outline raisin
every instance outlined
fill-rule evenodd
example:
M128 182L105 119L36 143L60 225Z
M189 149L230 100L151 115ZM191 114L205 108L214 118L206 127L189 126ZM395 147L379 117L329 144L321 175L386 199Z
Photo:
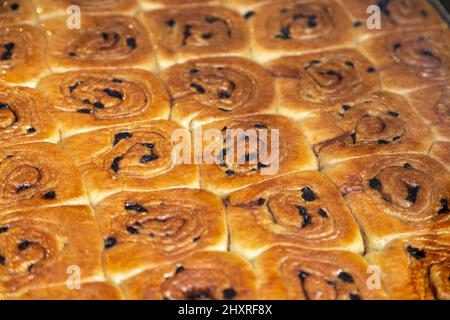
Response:
M266 129L268 128L266 124L262 123L256 123L254 127L258 129Z
M229 176L232 176L236 173L232 170L228 170L224 173Z
M394 50L399 50L397 49L401 48L402 44L400 43L395 43L393 46Z
M349 295L350 300L355 300L353 301L362 300L360 295L359 294L351 293Z
M36 133L36 129L32 127L31 127L27 129L27 133L33 134L31 133Z
M117 239L114 237L111 236L107 238L104 241L104 245L105 249L109 249L113 247L117 244Z
M223 290L223 298L227 300L231 300L235 298L237 295L237 293L234 288L227 288Z
M93 104L94 108L101 109L102 109L104 108L104 104L99 101L97 102L96 102Z
M381 140L378 140L378 144L382 145L386 145L389 144L389 141L383 139L379 139Z
M18 249L22 251L22 250L26 250L30 245L32 243L27 240L25 240L23 241L18 245Z
M206 40L211 38L213 35L213 33L203 33L201 37Z
M8 42L10 43L6 43L4 46L4 49L8 51L12 51L15 47L15 43L11 42Z
M312 217L306 208L302 206L297 206L297 208L301 217L303 218L302 227L302 228L307 227L307 226L312 224Z
M407 248L408 253L415 258L415 259L420 260L426 257L426 255L425 251L418 248L413 247L409 245Z
M113 146L117 145L122 140L131 138L133 135L132 133L128 132L120 132L115 135L113 143Z
M243 17L245 17L243 18L247 20L249 19L256 14L255 13L254 11L249 11L245 13Z
M198 73L200 71L196 68L192 68L190 71L190 74L193 75Z
M126 228L128 233L135 235L135 234L139 234L139 230L137 228L130 226L129 226Z
M353 24L354 27L357 28L361 27L362 26L362 22L360 21L355 21Z
M193 88L200 94L204 94L206 92L204 88L201 86L194 83L192 83L191 86Z
M348 273L344 271L342 271L338 274L338 278L344 282L349 283L354 283L354 280L352 276Z
M405 163L404 166L405 169L413 169L412 165L408 164L410 163Z
M230 94L226 91L220 91L218 94L219 99L228 99L230 98Z
M382 186L382 184L380 180L376 178L374 178L369 181L369 187L372 189L376 190L380 190Z
M376 72L376 69L373 67L369 67L367 70L368 73L372 73Z
M406 200L412 203L415 203L417 199L417 195L420 189L420 186L409 186L408 184L407 188L407 192L408 194Z
M328 218L329 216L329 215L325 209L320 208L319 210L318 208L318 213L320 216L324 218Z
M298 276L300 279L300 280L304 281L309 275L308 273L304 271L300 271L298 274Z
M142 156L140 160L140 163L144 164L158 159L158 156L155 154L147 154L143 156Z
M78 113L87 114L91 114L92 112L92 110L88 109L78 109L77 111Z
M4 103L0 103L0 110L6 109L9 108L9 105Z
M56 199L56 193L54 191L50 191L50 192L45 193L43 197L44 197L44 199L48 200L52 200Z
M398 112L390 111L389 110L388 114L393 117L398 117L399 115L399 113Z
M261 206L265 204L266 200L267 199L262 198L258 198L257 203L258 206Z
M177 22L173 19L170 19L166 21L166 25L172 28L176 23Z
M17 3L12 3L10 6L11 10L15 11L19 9L20 5Z
M343 110L346 111L350 110L352 107L350 105L346 104L342 105Z
M120 163L123 159L123 157L121 156L119 156L115 158L114 159L111 165L111 169L113 172L118 173L120 169Z
M117 98L118 99L123 100L123 94L120 92L116 90L108 88L105 88L103 91L109 96L113 98Z
M275 36L275 38L283 40L286 40L291 39L291 35L290 26L285 26L280 29L280 33Z
M123 83L123 80L115 78L116 79L112 79L112 82L115 83Z
M0 265L4 265L6 260L4 256L2 255L0 255Z
M313 190L308 187L304 187L306 188L301 189L302 193L302 197L305 201L310 202L315 201L316 199L315 192L314 194Z
M134 203L127 203L124 208L128 211L134 211L138 213L146 213L149 211L146 208L138 204Z
M194 242L198 242L201 238L201 236L197 236L195 237L194 237L192 241Z
M181 273L185 271L185 268L184 267L180 265L180 266L177 267L175 271L175 273L176 275Z
M128 47L132 48L130 49L135 49L137 48L137 44L136 39L132 38L128 38L126 41Z

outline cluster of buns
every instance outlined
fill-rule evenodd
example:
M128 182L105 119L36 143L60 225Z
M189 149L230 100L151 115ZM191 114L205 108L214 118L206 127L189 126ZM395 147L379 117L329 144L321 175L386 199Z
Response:
M368 0L0 0L0 299L450 299L450 31L426 0L380 1L381 30L366 27ZM188 142L197 130L223 132L202 145L205 151L228 139L229 129L264 131L277 139L277 171L263 175L273 159L262 159L262 137L257 135L258 149L245 145L245 163L235 163L225 154L237 152L224 149L219 162L180 161L196 158L175 152L174 133L184 132Z

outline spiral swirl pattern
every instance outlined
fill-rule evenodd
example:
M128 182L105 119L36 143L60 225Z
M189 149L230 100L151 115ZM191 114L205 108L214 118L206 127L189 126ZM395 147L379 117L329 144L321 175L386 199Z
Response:
M40 82L39 87L48 97L51 111L56 119L63 127L63 137L82 131L88 131L96 128L133 122L141 122L147 120L166 117L170 111L169 98L163 84L151 73L141 70L120 69L111 73L105 70L90 71L86 70L70 72L48 76Z
M100 239L97 234L95 222L92 218L92 212L85 207L63 207L14 213L0 217L0 255L1 259L0 270L0 297L4 294L19 294L27 289L35 287L61 284L65 283L67 277L66 270L69 265L76 264L83 270L83 279L103 274L100 263ZM81 230L83 234L78 234Z
M173 300L227 300L254 299L256 295L256 281L255 276L249 263L241 258L230 253L220 252L201 252L195 254L188 258L181 261L176 264L172 264L144 272L135 277L125 281L124 287L127 298L138 299L154 300L158 299Z
M50 141L55 142L59 139L56 127L51 118L45 115L45 102L42 96L38 91L31 89L19 87L12 87L0 86L0 141L3 147L12 144L37 141Z
M146 193L120 193L102 201L97 211L97 216L105 239L114 239L114 246L107 246L107 271L116 276L129 271L138 266L154 266L162 261L173 261L191 252L206 249L226 247L226 227L223 207L219 199L203 191L183 189Z
M401 237L411 234L425 234L438 232L448 228L450 221L448 202L450 194L449 174L444 167L429 157L420 155L395 155L391 156L375 156L352 160L325 170L347 196L348 203L359 221L367 236L370 247L378 248L384 246L389 239ZM344 169L352 168L351 173L344 173Z
M448 235L433 235L428 237L415 237L407 239L392 241L382 252L375 252L368 255L369 262L378 264L381 268L382 272L382 280L385 285L386 290L392 299L421 300L430 300L437 299L448 300L450 296L450 286L448 280L450 273L450 239Z
M280 100L281 112L299 117L310 112L329 109L334 106L344 104L362 97L379 88L379 82L376 68L358 52L348 49L301 56L284 57L271 62L270 67L277 80L277 85L281 91Z
M368 288L368 265L361 257L347 252L339 251L320 252L300 250L290 247L276 247L265 252L255 260L257 272L261 279L260 299L319 300L358 300L383 299L387 297L381 288Z
M308 172L290 175L258 184L232 194L229 198L230 209L231 245L233 249L252 257L267 248L277 244L288 244L313 249L320 249L338 247L356 251L362 250L362 242L356 225L338 192L326 178L318 173Z
M187 126L195 126L205 123L235 116L260 112L273 112L275 90L270 74L258 65L246 59L234 57L226 57L222 58L208 58L192 60L183 64L171 67L163 73L163 78L167 83L175 104L171 119L181 122Z

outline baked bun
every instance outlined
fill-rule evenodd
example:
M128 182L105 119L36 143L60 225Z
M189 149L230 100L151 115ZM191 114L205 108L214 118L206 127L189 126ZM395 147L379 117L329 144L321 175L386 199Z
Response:
M448 201L450 197L450 174L440 163L425 155L402 154L398 155L365 157L348 161L326 169L325 171L343 193L365 236L366 244L369 250L379 249L385 246L388 241L397 238L420 234L433 234L448 233L450 225Z
M199 183L199 172L198 165L189 162L176 153L173 137L175 130L181 130L179 126L169 121L161 120L132 125L108 128L73 136L63 142L64 149L71 155L74 162L83 173L86 185L92 203L96 204L108 195L121 191L140 191L179 187L190 187L197 188ZM183 132L189 135L188 131Z
M378 284L372 281L373 276L369 272L369 266L363 258L353 253L342 251L317 251L303 250L287 246L277 246L263 253L255 259L254 264L258 278L259 290L259 299L268 300L375 300L386 299L387 295L381 287L377 287Z
M270 2L259 7L254 16L250 19L252 39L252 56L257 60L262 62L285 55L302 53L334 48L339 48L351 46L355 40L355 34L350 19L339 4L331 0L319 0L315 1L303 0L281 0Z
M220 4L221 0L139 0L142 7L145 9L149 10L156 9L169 6L179 6L194 5L215 4Z
M138 300L220 300L253 300L256 296L256 278L250 263L238 256L228 252L199 252L176 263L156 267L158 268L147 270L121 283L127 299Z
M432 129L436 139L439 140L450 140L450 81L444 85L431 87L409 93L407 97L410 102L412 107L416 110L425 121L428 126Z
M80 206L65 206L53 208L38 209L0 216L0 255L1 259L0 272L0 299L5 295L19 295L29 290L40 289L52 286L65 285L69 275L68 271L78 269L81 283L93 281L100 281L104 279L101 261L102 242L97 225L94 219L92 210L88 207Z
M362 239L355 221L345 203L344 199L328 178L319 172L311 171L287 175L257 184L231 194L227 199L228 206L227 210L231 237L231 250L252 259L263 251L275 245L290 245L302 248L313 249L343 249L360 253L364 251Z
M437 141L439 142L435 142L430 150L430 155L439 161L450 170L450 142L445 141L447 142Z
M27 86L34 87L41 76L46 75L49 71L47 66L45 53L46 47L45 37L39 29L28 25L16 25L14 26L0 26L0 83L22 84Z
M8 145L13 145L25 143L42 141L53 142L59 142L60 138L58 129L52 117L48 115L46 111L47 103L41 93L37 90L25 87L13 87L0 85L0 146L4 147Z
M396 31L401 31L423 29L445 28L446 25L434 8L429 4L427 0L409 0L405 1L401 0L389 1L357 0L339 0L352 18L355 28L358 32L360 39L386 34ZM373 28L369 29L366 22L373 13L367 13L369 6L377 4L380 9L381 17L381 21L380 29Z
M171 118L186 127L195 127L210 122L243 115L262 113L275 113L275 90L272 77L268 71L252 61L244 58L234 57L222 57L220 58L206 58L193 60L170 67L163 72L162 78L167 85L174 103Z
M317 170L317 161L301 131L294 121L284 117L275 115L254 115L215 122L203 126L201 132L208 134L215 133L210 140L203 143L204 158L200 165L200 183L201 187L222 196L247 186L289 173L307 170ZM210 154L212 158L208 159Z
M123 298L122 294L119 288L116 286L106 282L91 282L80 284L80 289L73 288L71 289L66 285L52 287L48 287L34 290L30 290L20 295L12 295L4 297L7 300L122 300Z
M433 136L429 128L412 109L404 97L384 91L375 93L336 107L327 111L318 112L301 121L300 125L308 139L314 146L315 152L319 157L321 166L327 166L342 161L366 155L380 154L415 153L427 153L433 141Z
M80 70L51 75L41 80L38 88L47 95L50 111L61 127L63 138L71 135L105 127L125 124L142 122L147 120L168 118L170 114L170 103L168 94L163 83L150 72L136 69L118 69L112 70L99 69L95 70Z
M214 56L225 56L234 55L249 56L249 35L247 26L244 19L236 12L225 7L215 6L177 7L175 6L142 13L140 18L149 31L156 50L159 67L163 69L175 63L181 63L192 58L200 58Z
M96 217L105 240L104 265L108 277L118 282L131 274L135 274L143 269L150 268L176 261L195 251L206 250L226 250L228 243L227 227L225 217L225 212L221 199L203 190L189 189L173 189L141 193L120 193L107 198L98 205L96 212Z
M359 98L379 89L379 76L372 64L355 50L348 49L333 51L325 51L321 53L297 56L284 57L271 61L268 66L275 77L278 94L278 111L282 114L297 119L303 118L315 111L327 110L344 104L353 102Z
M244 18L248 19L254 16L255 15L255 11L258 7L267 2L267 0L224 0L223 3L227 6L232 8L238 11L244 15Z
M435 299L450 300L450 285L449 281L450 273L450 235L434 235L427 237L417 237L403 240L399 239L392 242L382 251L369 253L366 257L370 264L376 265L381 268L381 275L383 284L391 299L402 300L431 300Z
M37 12L39 12L40 19L45 19L52 16L65 15L67 20L67 12L69 7L74 5L79 7L80 11L83 16L85 13L108 14L113 13L128 14L133 15L139 8L136 0L34 0Z
M10 212L14 212L34 208L62 205L88 204L88 198L87 198L81 176L69 156L64 153L59 146L48 143L36 143L0 148L0 215Z
M403 93L425 87L444 83L450 80L450 34L447 30L435 31L401 32L394 32L384 36L378 37L362 42L359 48L380 70L383 89Z
M147 33L141 24L134 18L122 15L96 15L83 13L81 29L67 29L66 24L67 16L62 16L44 20L41 24L47 35L48 49L48 63L53 71L65 71L69 69L105 67L111 68L126 67L139 67L150 70L154 70L154 59L152 45Z
M15 0L7 1L9 0L0 2L0 25L10 25L27 23L34 24L36 21L36 15L33 4L30 0Z

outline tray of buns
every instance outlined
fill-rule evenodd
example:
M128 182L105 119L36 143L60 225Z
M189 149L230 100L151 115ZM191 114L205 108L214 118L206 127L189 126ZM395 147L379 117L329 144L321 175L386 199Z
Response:
M439 1L413 0L370 1L362 0L2 0L0 10L0 300L123 300L317 300L421 300L450 299L450 37L448 13Z

